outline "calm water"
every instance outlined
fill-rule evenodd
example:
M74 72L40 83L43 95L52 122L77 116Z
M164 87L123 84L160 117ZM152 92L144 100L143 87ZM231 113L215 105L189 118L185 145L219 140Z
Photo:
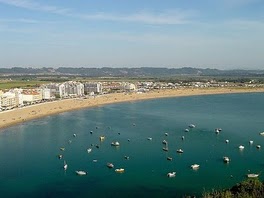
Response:
M181 197L185 195L200 195L205 191L230 187L243 179L249 171L258 173L264 170L264 137L260 136L259 132L264 131L264 94L258 93L256 94L243 94L200 96L153 100L109 105L101 107L65 113L32 121L3 130L0 134L0 185L1 197L137 197ZM112 162L116 168L125 168L125 173L119 174L105 166L107 162ZM62 154L68 165L67 171L63 170L63 160L58 159L57 154ZM75 175L75 170L84 170L88 172L88 176L79 176ZM162 143L164 139L168 141L169 151L164 153ZM230 164L223 164L222 156L229 156L231 160ZM200 164L200 170L194 171L189 167L195 163ZM197 127L187 132L183 131L191 123ZM110 145L112 141L120 141L120 147L116 148ZM166 174L173 171L177 172L175 178L168 178ZM223 129L219 135L215 134L214 129L219 127ZM246 147L243 151L239 151L238 146L242 144ZM101 135L107 136L103 142L98 141ZM180 148L184 150L183 155L175 152ZM261 149L256 149L257 144L263 145ZM87 148L92 148L92 152L87 154ZM172 161L166 160L168 156L173 157ZM254 144L249 146L249 140L253 140ZM60 151L60 147L65 147L65 151ZM229 144L224 143L226 139L230 140ZM130 156L129 160L124 159L124 156ZM152 142L146 139L152 136ZM90 145L99 144L99 148ZM260 179L264 180L264 175L260 175ZM170 136L164 136L165 131ZM72 137L75 132L78 137ZM180 139L184 134L185 140ZM98 162L93 162L94 158Z

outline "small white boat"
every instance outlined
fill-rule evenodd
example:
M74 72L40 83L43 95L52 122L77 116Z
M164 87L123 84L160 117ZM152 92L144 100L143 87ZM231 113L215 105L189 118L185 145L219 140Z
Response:
M111 145L114 146L120 146L120 143L116 141L117 142L112 142Z
M183 136L180 138L183 140L186 138Z
M172 157L167 157L167 160L172 161Z
M223 160L225 163L229 163L231 161L230 158L225 156L224 158L223 156Z
M129 156L124 156L124 159L129 160Z
M164 140L161 142L166 145L168 143L166 142L168 141Z
M80 171L75 171L77 175L83 176L87 174L85 171L78 170Z
M60 150L63 151L66 149L63 147L61 147Z
M121 168L117 169L115 169L115 172L120 173L124 173L125 169Z
M230 143L229 142L228 138L227 140L225 140L226 143Z
M194 171L195 170L199 169L200 165L196 164L192 164L194 165L191 165L191 167Z
M252 146L253 142L252 139L251 141L250 139L249 144L251 144Z
M168 136L168 133L165 133L165 136Z
M264 131L262 132L258 133L263 136L264 136Z
M74 137L78 136L74 133L73 136Z
M89 154L92 150L92 148L88 148L87 151Z
M58 157L60 159L64 158L63 157L63 155L59 154Z
M190 128L194 128L197 127L193 124L190 124L189 127Z
M218 128L216 128L215 131L216 135L217 134L220 132Z
M240 150L243 150L244 148L243 144L242 146L241 144L239 147Z
M182 149L178 149L177 152L178 153L183 153L183 150Z
M94 159L93 162L95 163L99 160Z
M146 138L151 141L153 139L150 137Z
M186 127L185 132L189 132L189 128L188 130Z
M256 148L259 149L262 147L259 145L257 145Z
M258 174L250 173L252 174L247 174L247 177L250 178L256 178L260 175Z
M63 165L64 170L67 170L68 166L64 160L64 167Z
M167 174L167 177L171 177L169 178L174 177L176 176L176 172L171 172Z
M163 147L163 151L167 151L166 152L168 151L168 147Z
M114 165L111 163L107 163L107 167L110 168L114 168Z

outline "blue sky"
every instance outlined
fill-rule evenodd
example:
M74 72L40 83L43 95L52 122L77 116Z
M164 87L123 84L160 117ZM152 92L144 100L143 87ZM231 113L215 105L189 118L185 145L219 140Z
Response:
M0 0L0 67L11 67L15 66L32 67L53 67L68 66L101 67L105 66L116 67L172 67L176 68L189 66L193 67L225 69L264 69L264 0L92 0Z

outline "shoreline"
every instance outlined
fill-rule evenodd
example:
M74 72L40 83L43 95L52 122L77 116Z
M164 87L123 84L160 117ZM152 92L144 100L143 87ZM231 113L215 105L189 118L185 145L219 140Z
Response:
M5 111L0 113L0 133L5 128L35 119L45 117L51 115L82 109L101 106L109 104L126 102L143 100L164 98L175 97L181 97L190 96L224 94L247 93L253 93L264 92L264 88L184 88L182 89L158 90L142 93L117 93L109 94L98 96L94 98L82 99L77 98L61 100L50 102L42 103L34 105L21 108L16 108L9 111Z

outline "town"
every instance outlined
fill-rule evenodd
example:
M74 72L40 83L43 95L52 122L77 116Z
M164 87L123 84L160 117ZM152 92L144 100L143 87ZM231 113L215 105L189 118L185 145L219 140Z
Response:
M84 98L95 97L103 94L128 92L145 93L153 90L168 89L200 88L207 88L214 87L212 88L231 87L235 88L243 87L249 88L264 87L264 84L256 83L252 80L246 83L218 82L214 80L211 80L207 82L179 82L175 83L169 82L158 82L148 81L128 82L110 81L94 82L88 82L68 81L60 83L51 83L40 85L39 87L29 88L14 88L10 89L0 90L0 111L9 110L15 108L19 108L30 105L57 100L67 99L72 98Z

